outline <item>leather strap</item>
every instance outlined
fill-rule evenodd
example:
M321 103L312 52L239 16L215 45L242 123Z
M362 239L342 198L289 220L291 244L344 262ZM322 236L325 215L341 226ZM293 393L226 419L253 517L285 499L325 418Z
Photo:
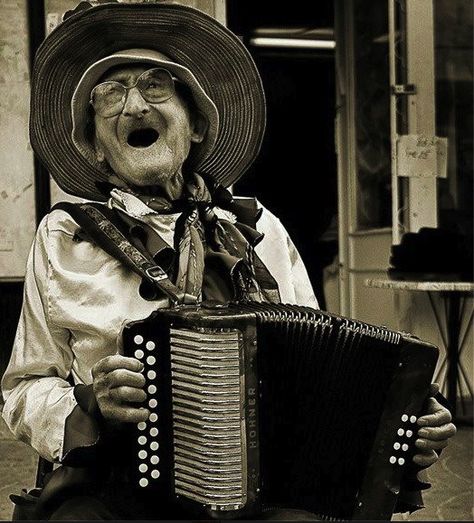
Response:
M113 210L108 209L104 205L91 203L77 204L69 202L60 202L54 206L52 210L60 209L69 213L78 224L95 243L110 255L121 262L170 299L173 306L183 303L193 303L197 302L197 297L187 295L178 289L169 278L167 274L153 259L150 254L139 249L130 242L115 221L117 218Z

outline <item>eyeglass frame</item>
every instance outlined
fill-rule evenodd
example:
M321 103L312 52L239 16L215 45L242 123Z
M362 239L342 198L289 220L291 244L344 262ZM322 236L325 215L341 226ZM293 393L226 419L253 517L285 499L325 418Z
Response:
M175 82L179 82L179 79L173 76L167 69L161 67L159 68L152 68L148 69L139 75L135 83L131 86L127 86L115 80L109 80L96 85L91 91L89 102L96 114L105 118L111 118L121 113L125 105L128 93L131 89L137 88L142 98L148 103L162 103L172 98L176 93ZM149 100L138 85L143 76L150 73L152 71L164 71L171 80L170 85L172 88L169 96L158 101ZM120 106L120 110L119 110L113 114L107 115L101 115L94 106L93 95L95 90L99 87L110 84L121 86L119 87L123 89L123 95L119 103L118 101L116 106Z

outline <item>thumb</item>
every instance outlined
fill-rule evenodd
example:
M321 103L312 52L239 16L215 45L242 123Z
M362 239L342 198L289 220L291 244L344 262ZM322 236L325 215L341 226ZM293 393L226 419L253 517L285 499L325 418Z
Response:
M440 387L438 383L433 383L430 385L430 389L429 392L430 396L434 396L439 393L440 389Z

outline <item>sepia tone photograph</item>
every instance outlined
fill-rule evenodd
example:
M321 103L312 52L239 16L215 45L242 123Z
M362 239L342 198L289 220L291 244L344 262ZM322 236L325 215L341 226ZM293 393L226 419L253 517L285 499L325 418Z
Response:
M473 413L474 365L473 160L473 0L295 0L291 2L220 0L1 0L0 11L0 521L181 520L473 521L474 517Z

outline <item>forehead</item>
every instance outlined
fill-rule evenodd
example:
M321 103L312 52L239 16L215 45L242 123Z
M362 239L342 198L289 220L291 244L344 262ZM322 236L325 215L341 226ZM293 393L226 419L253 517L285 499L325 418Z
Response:
M153 65L149 64L123 64L115 66L107 71L101 76L97 82L97 84L107 81L116 81L121 83L126 86L133 85L141 74L149 69L153 68Z

